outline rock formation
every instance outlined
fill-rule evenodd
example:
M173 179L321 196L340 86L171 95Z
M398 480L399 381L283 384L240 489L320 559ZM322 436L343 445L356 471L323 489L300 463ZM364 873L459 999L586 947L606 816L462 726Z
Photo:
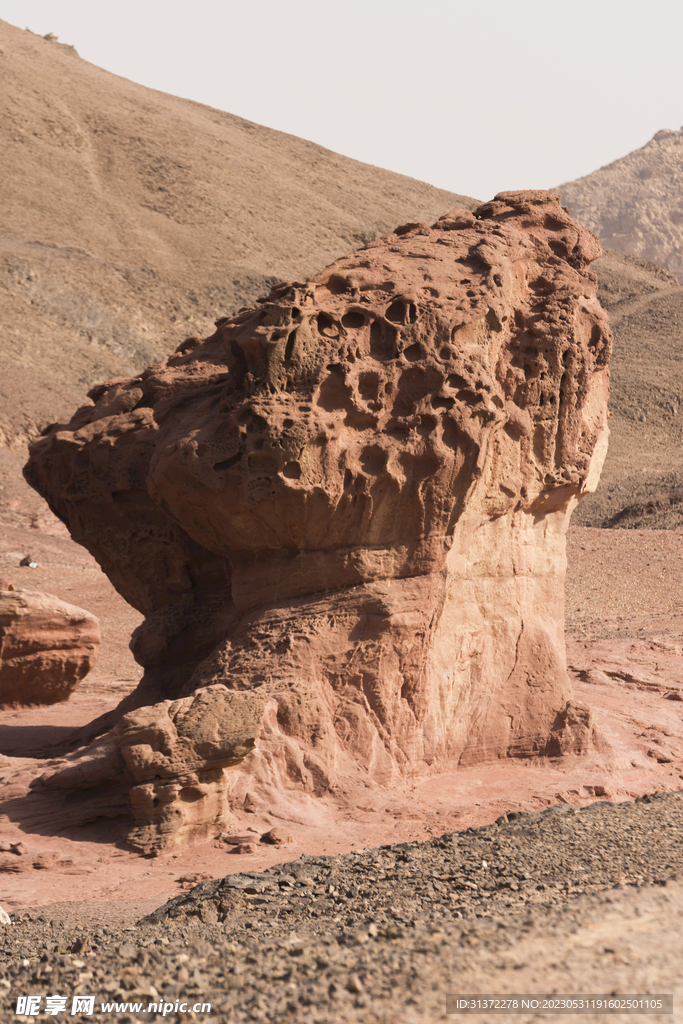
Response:
M135 823L127 836L132 846L146 851L212 838L221 828L226 814L227 784L224 768L240 763L255 745L267 699L260 692L248 691L235 696L223 686L211 686L181 700L164 702L127 714L113 729L89 747L85 754L78 752L40 780L45 788L64 792L82 790L84 794L74 820L131 813Z
M278 285L258 306L217 321L216 333L203 342L195 338L136 378L114 380L95 388L69 425L53 425L32 447L26 477L146 620L133 636L131 649L146 672L138 689L92 731L114 729L42 781L47 787L84 788L84 802L108 778L124 788L136 824L132 839L144 850L179 841L207 836L225 803L285 801L292 790L321 796L361 784L397 785L408 778L497 758L574 753L589 748L596 738L589 710L572 704L563 641L564 545L570 513L582 495L595 487L606 449L610 333L587 265L601 253L596 237L575 223L553 193L502 193L473 213L456 209L432 226L412 223L333 264L308 282ZM188 799L200 803L193 815L185 814Z
M99 623L95 616L52 595L15 588L7 582L8 589L0 589L0 707L51 705L68 699L75 688L95 664L100 642Z

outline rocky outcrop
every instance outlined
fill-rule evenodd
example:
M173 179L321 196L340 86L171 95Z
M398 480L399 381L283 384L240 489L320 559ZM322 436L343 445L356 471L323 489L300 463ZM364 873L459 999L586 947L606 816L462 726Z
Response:
M39 777L33 785L33 790L80 791L84 795L76 810L75 819L129 815L135 820L127 836L131 846L147 854L188 842L201 842L220 832L226 818L227 784L224 768L239 764L253 748L260 729L267 698L256 690L234 694L222 686L212 686L181 700L163 702L125 715L113 730Z
M683 282L683 209L680 202L680 190L671 184L680 181L683 165L683 128L677 131L668 129L659 130L646 145L579 179L562 185L558 189L574 216L597 234L605 245L641 258L672 271Z
M0 707L51 705L68 699L75 688L95 664L100 642L99 623L95 616L52 595L15 588L7 582L12 589L0 589Z
M227 802L284 800L291 790L321 795L357 785L394 785L417 775L503 757L556 756L589 748L595 729L587 708L572 705L563 644L564 535L573 507L596 484L606 449L610 334L588 266L601 252L596 238L576 224L552 193L503 193L473 213L456 209L432 226L412 223L335 263L307 283L279 285L256 307L220 321L209 340L189 339L174 355L133 379L111 381L95 389L69 425L54 425L32 448L26 477L100 563L122 595L147 616L131 643L146 675L117 715L152 714L218 686L231 710L249 693L263 701L253 748L227 776ZM232 749L233 709L218 726L216 749ZM160 837L147 791L137 806L141 822ZM159 739L171 777L185 772Z

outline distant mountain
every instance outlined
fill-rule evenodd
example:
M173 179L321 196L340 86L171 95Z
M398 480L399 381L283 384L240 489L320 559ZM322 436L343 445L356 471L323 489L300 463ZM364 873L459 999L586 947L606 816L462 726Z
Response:
M660 130L646 145L584 177L557 187L574 217L595 232L606 246L634 255L668 269L683 283L683 127L680 131Z
M409 220L433 221L451 208L477 206L474 200L335 154L321 147L197 103L145 88L81 60L73 48L0 21L0 352L0 446L20 445L46 421L71 413L93 382L137 371L192 334L207 335L215 318L252 303L277 280L305 277L370 238Z

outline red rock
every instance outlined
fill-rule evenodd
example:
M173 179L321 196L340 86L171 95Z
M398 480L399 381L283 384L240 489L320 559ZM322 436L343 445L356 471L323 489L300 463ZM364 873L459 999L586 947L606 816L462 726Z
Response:
M231 846L236 846L253 841L253 835L226 835L225 833L221 833L219 838L224 843Z
M99 623L95 616L52 595L24 590L1 590L0 595L0 706L23 706L48 705L66 700L95 663L100 641Z
M203 842L221 833L227 810L227 779L223 768L239 764L252 749L260 729L267 697L257 691L232 694L222 686L212 686L177 701L167 701L126 714L111 732L59 762L53 761L51 770L41 776L40 785L51 792L81 790L84 798L71 821L128 812L134 820L127 840L137 851L152 853L181 844Z
M279 846L287 845L293 842L293 836L287 829L280 827L275 827L259 837L261 843Z
M200 872L195 872L195 873L184 875L178 878L177 881L183 888L191 889L203 881L208 880L213 876Z
M20 873L31 870L32 866L28 861L23 860L19 860L15 858L0 858L0 872L7 873Z
M102 384L68 426L55 426L32 445L26 477L100 563L122 595L148 617L132 638L132 650L146 671L139 689L118 709L126 736L136 732L129 714L168 717L169 702L223 687L223 718L206 747L200 733L158 759L169 782L136 781L130 796L146 844L175 842L173 780L217 768L194 818L179 818L186 841L218 827L221 800L244 809L246 796L265 808L291 788L317 796L352 785L399 785L413 777L500 758L585 752L597 741L588 707L572 703L563 648L563 595L566 527L576 502L596 485L606 448L610 332L587 265L601 253L599 243L547 192L502 193L473 213L454 210L431 227L414 223L333 264L307 283L277 286L258 308L218 320L215 335L129 379ZM236 767L231 729L246 694L259 695L258 725L249 706L250 749ZM123 752L129 742L120 732L112 741ZM168 800L166 817L159 819L159 800ZM75 766L60 775L76 784ZM101 757L88 785L108 763ZM222 765L235 764L226 783ZM187 772L181 759L192 750Z

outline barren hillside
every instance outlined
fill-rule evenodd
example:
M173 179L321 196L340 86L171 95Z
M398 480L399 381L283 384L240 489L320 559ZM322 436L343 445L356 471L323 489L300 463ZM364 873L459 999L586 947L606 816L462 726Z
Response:
M608 312L615 339L611 364L611 434L609 451L597 493L582 502L572 521L578 525L661 528L680 528L683 524L683 370L681 355L683 336L683 289L672 274L638 258L608 249L603 257L592 265L599 278L599 299Z
M71 411L93 382L138 370L192 333L207 334L215 318L254 301L275 280L305 276L374 236L410 219L434 220L453 206L473 207L473 201L400 175L340 156L319 146L193 102L157 92L118 77L80 59L73 48L0 22L0 225L0 305L3 372L0 387L0 446L20 444L41 424Z
M612 360L611 437L609 454L598 493L582 504L574 521L584 525L647 528L680 528L683 524L683 376L680 359L683 349L683 290L678 283L683 277L683 132L660 130L647 145L578 180L558 187L573 216L594 231L608 248L604 257L593 266L600 280L600 299L608 311L616 339Z
M558 187L573 216L596 233L605 245L663 266L683 280L683 129L675 131L665 129L657 132L646 145L586 176Z

